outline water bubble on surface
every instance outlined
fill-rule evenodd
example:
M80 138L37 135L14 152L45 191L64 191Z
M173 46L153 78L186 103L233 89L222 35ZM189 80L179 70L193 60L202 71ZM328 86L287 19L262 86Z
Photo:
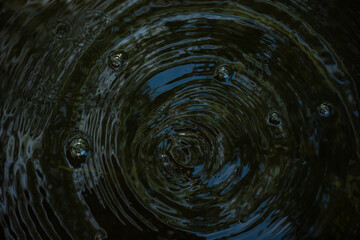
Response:
M69 149L71 158L75 160L83 160L87 157L89 148L86 140L82 138L74 138L70 143Z
M70 35L72 31L72 28L70 23L66 21L62 20L61 20L59 21L58 21L54 29L53 30L54 35L60 38L66 37Z
M231 67L227 65L222 65L216 70L214 78L219 81L224 82L230 79L233 71Z
M281 120L280 116L277 112L274 112L270 113L268 117L268 121L267 121L269 125L273 126L277 126L281 125Z
M124 66L127 60L127 57L125 53L123 52L111 52L108 57L109 64L112 68L117 69L119 69Z
M330 117L333 113L333 106L331 104L327 103L322 103L319 107L318 112L319 110L319 115L324 118L326 118Z

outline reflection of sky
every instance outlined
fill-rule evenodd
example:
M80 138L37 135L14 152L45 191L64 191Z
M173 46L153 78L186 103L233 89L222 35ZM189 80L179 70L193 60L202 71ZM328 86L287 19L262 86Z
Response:
M234 240L239 240L237 239L246 240L278 240L283 239L291 228L290 223L286 223L286 218L275 219L278 213L277 210L272 211L260 224L256 224L257 221L266 214L267 208L268 203L269 205L269 199L261 204L252 214L249 214L247 221L243 223L236 223L232 225L228 228L214 233L206 234L196 234L200 237L204 237L207 239L224 239L224 237L228 237L225 239ZM250 228L254 224L256 225L254 228Z
M148 82L148 85L151 90L150 89L150 94L152 98L155 98L161 94L174 88L189 81L193 80L196 78L194 76L188 77L183 77L185 78L181 77L185 75L190 75L193 71L194 67L201 64L185 64L187 65L182 65L168 69L162 72L157 74L151 78ZM172 81L178 78L180 80L176 81Z
M221 170L216 174L209 179L209 181L206 181L208 187L213 187L220 184L224 182L231 177L232 174L239 168L241 164L240 159L236 159L238 160L235 162L229 162L223 166ZM246 164L240 173L241 177L237 180L239 181L249 172L249 168Z

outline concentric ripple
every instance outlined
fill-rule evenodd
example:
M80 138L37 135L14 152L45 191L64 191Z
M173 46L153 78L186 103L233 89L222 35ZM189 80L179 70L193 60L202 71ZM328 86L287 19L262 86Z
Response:
M360 215L358 185L360 176L359 99L354 75L342 57L337 38L327 39L328 33L311 15L317 9L297 1L182 1L157 1L91 1L87 3L49 3L42 6L30 4L26 10L16 10L16 5L5 4L3 12L13 26L23 25L37 32L39 43L21 42L29 33L15 32L17 42L11 45L10 27L1 32L4 53L0 58L7 80L1 83L2 92L9 91L1 105L0 140L3 146L0 169L4 173L1 179L0 223L7 238L113 239L149 238L160 239L295 239L322 238L355 239L359 233ZM63 9L53 16L47 16L54 9ZM22 50L17 60L10 61L19 51L15 46ZM28 100L30 106L22 107ZM23 22L21 16L30 20Z

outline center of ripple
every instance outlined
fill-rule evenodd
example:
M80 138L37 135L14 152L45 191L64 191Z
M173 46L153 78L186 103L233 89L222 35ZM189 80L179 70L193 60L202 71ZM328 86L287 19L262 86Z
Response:
M116 46L117 49L124 49L128 54L129 67L125 68L116 75L119 79L119 92L110 99L113 105L120 106L118 119L120 128L116 141L119 145L116 151L123 174L129 187L143 205L164 223L177 228L204 232L217 229L221 226L225 228L242 221L246 222L248 216L253 214L260 217L266 207L258 207L277 194L276 184L288 163L288 153L291 149L292 139L286 139L289 134L288 115L281 98L271 83L277 81L271 74L267 75L268 65L255 61L267 61L262 54L268 43L260 41L264 33L257 27L236 31L236 44L240 46L239 51L228 51L230 46L220 44L214 37L222 33L213 28L206 35L196 30L209 24L217 26L217 15L211 16L215 19L199 18L194 21L181 20L170 18L165 25L168 32L163 32L163 28L157 28L158 34L135 39L137 52L126 47ZM247 49L246 53L242 51L244 44L251 42L252 38L259 40L257 47ZM158 48L152 45L150 53L143 52L148 43L162 42L163 46ZM170 32L171 36L164 42L159 37ZM143 29L133 30L142 36ZM173 24L175 20L183 24ZM224 26L223 21L218 27Z
M214 208L214 214L218 216L222 211L240 204L241 198L234 197L234 189L237 189L235 195L249 195L254 194L254 188L249 188L246 183L257 169L256 165L260 159L256 159L255 140L252 133L263 131L248 120L255 112L243 103L252 100L243 93L241 87L234 86L231 81L239 81L234 73L232 78L225 81L214 80L214 73L218 71L219 66L225 66L214 57L204 58L193 59L191 63L182 59L175 60L171 64L163 66L137 80L142 85L136 86L136 92L128 94L136 96L131 104L132 114L127 119L127 137L124 152L131 148L131 156L127 155L124 159L125 168L133 188L147 206L165 221L175 226L184 226L188 224L194 224L200 227L211 224L217 225L217 220L213 218L212 223L205 219L195 223L189 218L189 214L204 213L209 207L218 204L218 197L222 196L222 206ZM249 206L239 206L237 210L250 211ZM261 199L261 195L254 197Z
M189 177L195 177L195 174L199 172L201 169L205 159L209 154L210 148L206 146L207 144L200 131L195 129L187 128L189 129L184 128L180 129L175 129L166 135L167 138L158 145L159 150L163 165L172 171L176 172L180 174L185 174Z

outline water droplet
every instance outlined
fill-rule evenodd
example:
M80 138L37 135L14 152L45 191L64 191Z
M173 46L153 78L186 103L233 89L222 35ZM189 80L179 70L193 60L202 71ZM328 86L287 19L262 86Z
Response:
M224 82L230 79L233 72L231 67L227 65L222 65L216 70L214 78L219 81Z
M86 140L82 138L74 138L70 143L69 149L70 151L70 155L73 160L85 160L86 156L87 157L89 149L88 144Z
M109 64L112 68L116 69L120 69L122 67L126 64L127 58L126 54L123 52L111 52L108 57Z
M281 120L280 115L276 112L272 112L268 117L268 124L272 126L277 126L281 125Z
M58 21L54 29L53 30L53 34L58 37L60 38L67 37L71 34L72 30L71 24L69 22L62 20L60 21Z
M327 103L322 103L319 107L318 109L319 113L320 116L324 118L326 118L330 117L333 113L333 106L331 104Z

